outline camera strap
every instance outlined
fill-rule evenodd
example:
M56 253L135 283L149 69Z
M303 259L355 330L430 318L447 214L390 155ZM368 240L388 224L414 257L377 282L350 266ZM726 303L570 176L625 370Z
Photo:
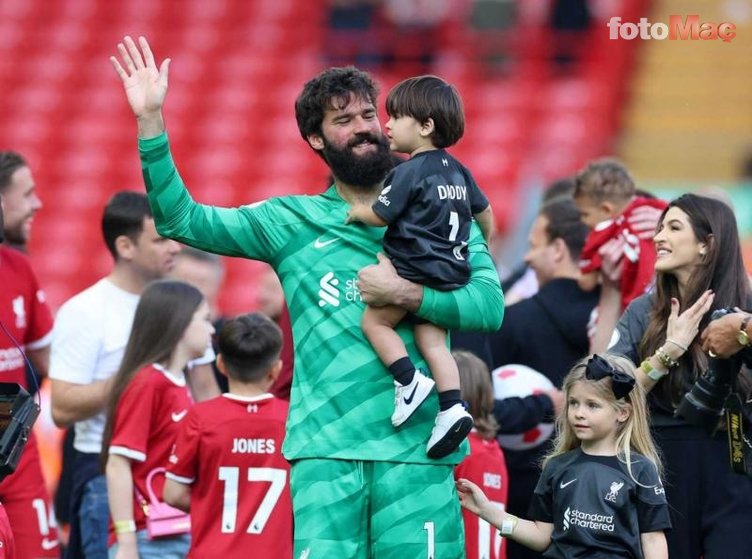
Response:
M16 383L0 383L0 480L15 471L32 429L33 424L40 412L39 406L24 388Z
M740 396L733 391L727 398L725 402L726 423L729 443L730 463L733 471L740 474L747 474L745 462L745 443L744 424L742 410L742 402Z

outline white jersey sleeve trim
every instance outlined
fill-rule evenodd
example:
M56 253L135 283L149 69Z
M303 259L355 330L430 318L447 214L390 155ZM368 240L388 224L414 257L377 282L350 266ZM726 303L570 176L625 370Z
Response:
M126 447L118 446L109 446L109 454L118 455L140 462L146 462L146 454Z
M165 474L166 478L179 483L187 485L191 485L195 480L195 478L188 478L176 475L168 471Z
M47 335L43 336L41 339L31 342L25 344L25 348L28 350L34 350L43 348L51 345L54 331L50 330Z

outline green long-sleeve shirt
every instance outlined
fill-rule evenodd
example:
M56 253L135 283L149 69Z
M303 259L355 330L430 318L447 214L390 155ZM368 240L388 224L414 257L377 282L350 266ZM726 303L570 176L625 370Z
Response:
M384 228L344 224L349 207L332 186L320 195L279 197L236 208L219 208L195 203L183 184L172 159L166 134L139 142L144 179L159 234L210 252L267 261L275 268L283 287L292 323L295 359L287 433L283 450L288 460L314 457L423 463L436 462L425 457L425 448L438 408L436 395L432 395L403 427L396 429L390 423L394 395L393 380L361 331L360 322L365 306L356 285L358 270L376 262L375 255L380 249ZM418 315L447 329L496 330L501 324L504 304L498 277L478 227L474 225L469 245L472 278L467 286L444 293L426 288ZM404 323L397 328L416 364L427 369L414 343L411 325ZM457 463L465 453L465 447L439 462Z

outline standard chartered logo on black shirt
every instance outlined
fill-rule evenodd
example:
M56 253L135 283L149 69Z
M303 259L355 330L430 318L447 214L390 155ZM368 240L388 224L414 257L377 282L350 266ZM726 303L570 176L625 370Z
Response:
M564 531L568 530L571 526L577 526L591 530L613 532L614 530L614 519L613 515L606 515L594 513L587 513L580 510L567 507L564 513L563 526Z

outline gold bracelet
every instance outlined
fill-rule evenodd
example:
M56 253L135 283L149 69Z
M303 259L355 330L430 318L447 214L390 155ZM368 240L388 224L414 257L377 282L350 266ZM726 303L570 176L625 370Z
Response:
M669 369L673 368L678 366L678 361L670 357L663 347L659 347L656 351L655 354L663 366Z
M134 520L122 520L113 522L114 530L117 535L136 532L136 525Z

